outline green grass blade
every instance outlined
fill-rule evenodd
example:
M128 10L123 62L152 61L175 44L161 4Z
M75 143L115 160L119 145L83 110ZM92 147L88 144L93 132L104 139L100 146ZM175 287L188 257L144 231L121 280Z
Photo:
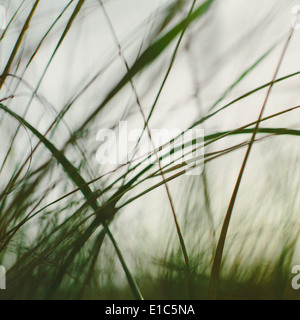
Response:
M79 187L84 186L81 191L87 199L91 198L93 193L85 181L80 175L77 170L55 146L44 136L26 121L11 110L10 110L2 104L0 104L0 109L1 109L9 114L20 122L38 138L51 153L53 156L61 165L67 173L71 180ZM119 248L114 238L105 222L100 220L114 246L115 249L123 268L133 292L136 299L143 299L140 291L136 283L127 266ZM88 231L94 231L95 225L99 223L99 217L95 219L95 220ZM56 289L59 283L57 281L50 290L50 295L52 295ZM92 204L92 209L96 211L100 208L95 200ZM82 239L84 243L88 239L89 233L86 233ZM74 251L70 256L71 258L67 260L67 264L69 264L75 253ZM62 277L61 273L59 275L59 281Z

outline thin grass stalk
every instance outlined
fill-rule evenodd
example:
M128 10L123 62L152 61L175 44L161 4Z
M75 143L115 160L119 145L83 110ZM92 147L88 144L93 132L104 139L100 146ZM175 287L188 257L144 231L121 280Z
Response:
M228 230L233 210L242 179L250 153L256 137L263 114L271 93L273 86L286 53L291 39L294 32L294 28L291 28L288 37L286 41L278 63L275 70L271 83L269 87L264 101L256 124L249 142L247 150L236 182L225 217L217 247L215 256L214 261L212 267L209 292L209 299L217 299L217 294L218 284L221 270L221 266L224 248Z
M4 83L8 74L12 64L15 58L22 43L22 41L27 30L29 26L31 20L40 1L41 0L36 0L30 12L22 29L18 38L11 54L1 77L0 78L0 90L1 90Z
M175 61L179 47L181 43L186 30L188 26L187 22L183 28L171 59L168 69L158 93L151 109L150 113L147 119L144 112L134 84L131 77L129 81L135 96L138 107L143 118L144 124L144 128L143 133L146 128L152 147L156 150L152 137L151 132L149 125L149 121L153 113L155 106L156 106L163 89L166 83L170 73ZM174 205L168 185L167 185L158 154L154 151L157 161L162 178L165 188L172 213L176 229L184 259L188 285L189 288L191 273L189 263L189 259L184 239L178 220ZM112 24L106 11L101 0L98 0L101 6L108 22L117 46L121 57L126 67L128 73L130 73L130 69L123 52ZM197 0L193 0L192 5L190 9L186 20L188 21L194 10Z

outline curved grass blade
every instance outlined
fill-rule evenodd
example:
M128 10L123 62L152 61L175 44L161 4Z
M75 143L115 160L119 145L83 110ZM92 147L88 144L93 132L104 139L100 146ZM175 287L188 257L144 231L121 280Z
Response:
M197 19L207 12L214 0L208 0L203 4L196 8L191 15L184 19L174 27L166 34L160 38L148 47L141 55L125 75L118 83L108 94L104 100L88 118L84 122L77 131L77 133L82 131L97 115L112 98L131 80L133 79L135 75L158 58L172 42L182 31L184 29Z
M36 136L52 154L54 158L58 161L67 173L71 180L79 187L84 186L81 191L88 201L92 197L93 193L85 181L80 175L77 170L57 148L45 137L25 120L9 109L2 104L0 104L0 109L1 109L9 114L20 122ZM136 283L127 266L120 250L117 244L106 223L100 219L100 223L102 223L103 227L107 233L115 249L124 271L127 277L130 286L136 299L143 299L142 295ZM62 275L60 272L58 279L56 279L60 281L55 282L49 292L49 296L53 295L62 279ZM71 259L73 259L75 254L81 249L76 247L76 252L72 252L72 253L67 260L67 264L69 264ZM88 231L94 231L95 223L99 224L99 216L90 227ZM91 205L94 211L99 210L99 206L95 200ZM84 237L80 239L81 241L81 245L87 241L89 235L87 232Z

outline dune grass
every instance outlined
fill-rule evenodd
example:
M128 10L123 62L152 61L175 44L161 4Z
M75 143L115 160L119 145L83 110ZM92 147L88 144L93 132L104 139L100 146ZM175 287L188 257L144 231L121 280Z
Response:
M296 172L299 161L292 148L300 133L290 122L299 113L299 104L283 103L279 110L272 109L268 115L264 115L267 103L272 104L272 90L298 78L300 71L278 74L288 52L293 30L279 38L249 63L238 76L226 82L226 87L211 94L209 103L202 105L199 92L193 93L201 111L196 115L186 111L189 124L182 131L200 127L206 129L203 143L191 139L189 155L201 147L205 149L204 155L178 164L183 146L174 144L181 136L161 145L154 145L151 134L152 122L165 119L161 101L178 63L193 50L189 46L205 47L206 43L198 34L205 35L219 4L215 1L166 1L133 31L127 40L119 37L116 23L110 16L110 1L66 1L52 6L38 1L17 1L8 9L9 23L0 38L2 57L0 84L1 161L0 168L0 264L7 268L7 290L0 290L0 299L295 299L299 296L291 288L291 268L297 257L298 227L297 213L298 201ZM96 163L95 131L105 128L115 129L121 120L130 122L133 116L150 139L154 151L137 160L133 158L124 164L109 168ZM76 54L85 50L77 32L95 12L99 13L113 44L108 61L100 54L92 71L83 65L85 77L68 67L63 68L60 59L67 54L71 66ZM285 40L285 47L271 77L266 81L257 80L252 87L247 81L254 73L268 67L268 62L277 55ZM239 107L241 120L230 129L217 125L220 116L226 118ZM273 164L259 182L251 183L251 171L258 171L262 158ZM252 105L259 115L249 119L242 113L259 93L266 97L262 105ZM271 172L278 169L278 144L291 147L281 155L285 162L276 178ZM65 77L69 80L58 97L46 94ZM187 171L199 163L205 164L200 176L186 176ZM274 155L270 159L258 152L260 147ZM275 207L278 211L268 222L267 213ZM224 187L217 176L222 171L226 175ZM181 115L175 107L171 115L180 119ZM93 44L98 43L97 32L93 29ZM47 19L41 23L38 18L47 12ZM170 163L164 164L170 155L175 156ZM141 29L145 32L141 39L137 36ZM141 136L135 148L136 153L141 142ZM209 56L203 65L212 63ZM178 102L184 111L185 103ZM247 82L247 89L240 89ZM126 105L126 93L130 97ZM73 39L78 35L78 43Z

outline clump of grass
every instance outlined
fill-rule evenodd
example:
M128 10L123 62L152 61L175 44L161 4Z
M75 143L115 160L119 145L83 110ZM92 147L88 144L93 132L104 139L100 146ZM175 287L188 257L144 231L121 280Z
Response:
M68 1L50 6L37 0L33 2L15 1L8 13L10 20L7 28L1 35L0 117L2 134L9 143L1 145L0 170L0 263L7 268L7 290L0 292L0 299L202 299L281 299L298 298L290 289L291 267L295 260L298 237L296 182L288 169L274 180L284 180L285 190L290 190L289 206L268 223L264 213L275 208L268 201L269 193L277 194L276 190L269 191L273 175L254 185L260 191L251 193L251 179L243 169L258 170L258 165L251 163L249 155L262 146L275 154L277 149L274 140L293 141L300 135L300 131L287 123L275 126L276 120L298 113L299 104L285 105L263 117L267 101L272 98L271 89L297 78L300 72L296 70L279 76L279 70L291 39L291 32L272 80L260 81L243 91L239 88L272 58L282 39L277 39L247 65L235 79L226 81L226 88L211 94L209 103L202 103L201 96L206 87L199 85L197 75L192 77L195 91L192 98L197 106L197 114L189 113L188 102L178 102L181 110L173 108L174 115L184 123L184 132L201 125L207 131L201 146L194 139L188 143L195 150L205 148L205 156L178 165L176 159L180 160L182 146L173 145L180 136L160 146L152 144L153 152L137 161L131 159L125 164L107 168L96 163L95 131L105 128L116 129L119 120L135 121L151 138L151 129L157 119L164 120L162 100L178 64L182 63L182 57L191 57L197 45L205 47L206 43L201 36L210 32L209 27L219 4L212 0L200 1L166 1L127 37L119 37L116 24L110 15L111 1ZM91 72L87 57L81 71L73 61L86 49L79 32L95 13L100 14L113 43L108 61L99 54ZM229 129L218 125L219 117L226 117L238 107L244 109L252 98L262 93L268 90L258 118L241 117L242 121ZM200 159L205 165L201 176L184 175ZM93 45L99 42L99 29L89 29ZM299 160L290 150L290 165L295 167ZM282 193L282 199L275 196L275 204L280 207L287 202ZM62 90L52 90L65 77L67 81ZM174 162L163 164L170 155L167 150L170 144ZM202 64L214 64L214 60L204 56ZM250 184L245 189L238 194L241 183ZM180 113L185 107L188 111L185 120ZM237 179L234 170L243 164ZM234 206L240 214L232 218ZM240 156L245 149L246 155L241 163ZM224 223L221 229L227 205L230 201ZM147 216L149 201L153 207ZM40 22L45 11L49 16ZM220 173L227 176L220 182ZM78 36L78 44L71 40ZM62 59L66 56L70 66ZM262 159L256 153L254 159ZM135 148L141 143L141 136Z

